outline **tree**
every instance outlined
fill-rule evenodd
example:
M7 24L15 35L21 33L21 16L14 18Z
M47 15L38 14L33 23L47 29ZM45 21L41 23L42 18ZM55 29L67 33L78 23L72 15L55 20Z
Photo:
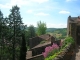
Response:
M35 29L33 25L30 25L27 31L25 32L26 34L27 46L29 46L29 38L35 37L36 33L35 34Z
M3 25L2 23L3 27L2 29L3 35L3 37L7 38L8 36L9 38L9 32L8 21L9 20L6 16L3 20Z
M0 47L1 45L0 50L0 60L1 60L2 54L2 24L3 18L3 14L0 9Z
M39 21L37 24L37 34L40 35L47 33L46 32L47 26L46 28L46 23Z
M0 50L0 60L5 60L4 56L5 58L5 56L8 57L9 60L10 56L9 54L10 50L9 52L8 48L7 49L8 45L7 47L7 42L5 41L9 41L5 39L8 37L8 29L9 31L7 23L8 24L7 20L8 22L8 20L7 16L5 19L3 16L3 14L0 9L0 47L1 45ZM10 47L9 46L9 48L10 48ZM8 52L5 51L8 51ZM7 59L7 58L6 57L6 59Z
M11 8L13 9L10 9L10 13L11 12L9 16L9 26L12 31L11 30L11 34L15 34L13 33L14 31L14 27L15 29L16 36L19 36L21 31L21 29L20 28L23 23L22 24L22 19L19 11L19 7L17 5Z
M19 7L16 5L17 6L13 6L12 9L10 9L11 14L10 12L9 17L9 27L10 29L9 28L10 32L11 35L12 33L11 38L14 38L12 42L13 46L12 45L13 54L12 52L13 56L13 59L11 60L15 60L15 52L18 53L15 51L16 47L15 44L17 43L19 45L17 42L16 37L19 37L21 34L21 29L20 28L23 23L22 24L22 19L19 11Z
M26 60L26 52L27 50L26 45L25 34L22 34L22 43L20 51L20 60Z
M34 37L35 35L35 30L33 25L30 25L28 30L30 38Z
M3 38L1 37L2 35L2 30L3 26L2 28L3 20L3 14L0 9L0 38Z

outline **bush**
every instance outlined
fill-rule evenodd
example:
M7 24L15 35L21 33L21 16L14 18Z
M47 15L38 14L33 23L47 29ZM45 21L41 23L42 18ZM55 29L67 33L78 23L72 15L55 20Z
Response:
M45 52L43 53L42 53L45 59L46 60L51 60L58 56L60 54L61 54L62 51L68 46L70 45L68 44L74 44L74 39L71 37L66 37L63 43L61 43L60 49L57 44L53 43L53 45L45 48Z
M53 45L51 46L49 46L45 48L45 52L42 53L45 58L51 56L58 51L59 47L57 44L53 43Z

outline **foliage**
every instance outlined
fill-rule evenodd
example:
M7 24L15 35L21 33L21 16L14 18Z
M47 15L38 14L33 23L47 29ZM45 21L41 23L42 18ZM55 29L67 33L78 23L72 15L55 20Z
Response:
M16 4L16 6L13 6L12 9L10 9L11 14L10 12L8 19L9 17L9 27L11 38L13 38L12 42L12 46L13 54L12 52L13 60L15 60L16 56L18 55L19 58L19 55L16 49L18 45L19 48L20 44L20 40L17 41L16 37L21 37L21 29L20 28L22 24L22 19L20 13L19 8ZM17 45L17 46L14 45L18 44ZM20 51L19 50L19 52L20 52Z
M29 41L30 35L28 31L25 31L25 38L27 43L27 47L29 47Z
M1 30L2 27L3 15L1 11L0 12L0 37L1 39L1 35L2 29Z
M21 27L23 23L22 24L22 19L19 11L19 7L16 5L17 6L13 6L11 10L10 8L10 12L11 12L8 17L3 17L3 14L0 10L0 60L13 60L11 59L16 60L14 59L19 60L20 51L21 39L17 38L20 37L21 37L22 32ZM15 31L15 34L14 33ZM15 36L15 39L14 37ZM16 59L16 57L17 57L17 58Z
M47 26L46 28L46 23L39 21L37 24L37 34L40 35L47 33L46 32Z
M36 33L35 35L35 30L33 25L30 25L28 29L29 34L30 38L35 37Z
M22 35L22 43L20 51L20 60L26 60L26 49L27 51L26 44L25 35L23 33Z
M51 32L52 33L58 29L59 28L47 28L46 32Z
M57 38L58 39L62 39L66 38L67 34L67 28L47 28L46 31L46 33L51 35ZM37 27L34 27L35 31L36 33L37 31ZM28 26L26 30L30 29L29 28ZM38 33L37 32L37 34L38 34Z
M42 53L45 58L51 56L58 51L56 50L59 49L58 45L54 43L53 44L52 46L49 46L45 48L45 52Z
M13 6L11 10L10 8L10 12L11 12L9 15L9 26L12 31L10 32L13 34L15 28L16 37L17 36L21 35L20 32L21 34L21 29L20 28L23 23L22 24L22 19L19 11L19 7L16 5L17 6Z
M44 55L45 58L45 60L51 60L58 56L59 54L62 54L63 49L63 50L70 45L69 44L74 44L74 39L72 37L67 37L64 41L63 43L61 43L61 47L56 50L53 49L53 50L50 50L51 48L49 47L45 50L46 51L46 53L42 53ZM48 52L49 50L50 52ZM54 46L54 45L53 45ZM47 50L47 51L46 50ZM49 55L48 55L49 54Z
M3 38L9 39L8 38L12 35L8 33L10 32L9 29L8 23L9 21L8 17L3 18L5 17L3 17L0 21L0 38L2 36L1 40Z
M74 39L71 37L66 37L62 45L62 47L66 47L64 46L70 44L68 43L74 44Z
M26 40L28 48L29 48L29 38L35 37L36 36L35 29L33 25L30 25L25 32Z
M65 37L65 42L66 44L71 43L73 44L74 43L74 39L71 37L67 37L66 39Z
M62 39L66 38L67 34L67 28L47 28L47 33L51 35L56 37L58 39Z

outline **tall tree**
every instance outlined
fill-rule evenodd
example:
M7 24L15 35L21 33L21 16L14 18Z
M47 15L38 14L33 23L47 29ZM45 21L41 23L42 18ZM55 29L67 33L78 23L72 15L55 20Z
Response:
M46 28L46 23L39 21L37 24L37 34L40 35L47 33L46 32L47 26Z
M35 35L35 30L33 25L30 25L28 30L30 38L34 37Z
M3 26L2 28L3 20L3 13L1 11L0 9L0 39L2 35L2 30Z
M3 14L0 9L0 47L1 45L0 50L0 58L1 56L0 60L4 60L5 59L4 56L7 56L5 57L10 56L8 54L10 53L6 53L7 49L6 46L7 48L7 44L6 40L7 42L6 38L8 37L8 30L7 21L8 21L7 17L5 18L4 19ZM9 46L9 48L10 48L10 47ZM9 52L10 52L10 51L9 50ZM9 57L8 58L9 60ZM6 57L6 59L7 59L7 58Z
M9 32L8 21L9 20L6 16L3 21L3 28L2 29L3 33L3 37L7 38L8 36L9 38Z
M3 14L0 9L0 47L1 45L0 50L0 60L1 60L2 56L2 24L3 18Z
M25 35L26 34L22 33L22 42L20 50L20 60L26 60L26 50L27 52L26 44Z
M9 16L9 21L10 19L9 24L10 27L13 31L15 26L15 32L17 36L20 34L21 30L20 28L23 23L22 24L22 19L20 13L19 8L16 4L16 6L13 6L11 10L10 8L10 12L11 12ZM13 33L12 31L11 33Z
M33 25L30 25L27 31L25 32L26 34L27 46L29 46L29 38L35 37L36 33L35 34L35 29Z
M13 6L11 10L10 8L10 12L11 12L9 16L9 22L10 32L12 35L13 38L14 36L13 42L12 40L13 45L12 50L13 48L13 59L11 60L15 60L15 49L16 47L15 46L16 42L15 44L16 40L16 37L21 35L20 31L21 32L20 26L22 25L22 19L20 13L19 8L16 4L16 6ZM17 53L17 52L16 51L16 53Z

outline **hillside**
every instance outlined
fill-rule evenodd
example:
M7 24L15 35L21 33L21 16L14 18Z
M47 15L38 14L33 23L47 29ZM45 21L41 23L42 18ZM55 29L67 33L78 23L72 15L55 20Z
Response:
M67 28L47 28L46 33L51 35L57 38L58 39L62 39L66 37L67 35ZM37 31L37 28L35 26L35 31ZM28 26L27 29L25 30L28 30Z
M47 30L47 34L49 34L57 38L58 39L64 39L67 35L67 28L48 28Z

